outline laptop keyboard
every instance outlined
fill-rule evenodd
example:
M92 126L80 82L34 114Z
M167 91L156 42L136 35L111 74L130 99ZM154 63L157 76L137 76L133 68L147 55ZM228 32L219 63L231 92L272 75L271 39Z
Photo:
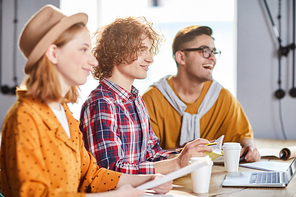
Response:
M281 173L279 172L255 172L257 173L252 173L250 181L250 183L280 183L280 177Z

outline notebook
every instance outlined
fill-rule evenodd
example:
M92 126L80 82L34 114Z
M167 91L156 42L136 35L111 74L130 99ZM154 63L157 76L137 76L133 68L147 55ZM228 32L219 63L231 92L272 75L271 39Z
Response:
M265 172L261 171L255 172L237 172L227 173L227 174L222 184L222 186L229 187L286 187L295 174L296 172L296 157L295 157L285 172L281 171L271 171Z

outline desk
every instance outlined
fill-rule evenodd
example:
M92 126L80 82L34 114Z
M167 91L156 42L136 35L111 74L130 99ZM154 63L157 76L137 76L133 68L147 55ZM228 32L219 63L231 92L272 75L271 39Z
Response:
M192 186L190 174L174 180L173 185L173 189L167 195L172 195L177 197L194 196L205 196L212 197L216 196L221 197L227 196L234 197L238 196L241 197L255 197L259 196L278 197L293 197L296 193L296 177L294 177L286 188L262 188L240 187L222 187L221 185L227 173L224 169L224 165L213 165L212 172L209 193L205 194L197 194L192 192ZM286 146L296 145L296 140L292 141L276 140L269 140L255 139L255 143L258 148L280 148ZM243 172L244 171L256 171L255 169L251 169L242 167L239 167L239 171ZM289 164L292 160L283 161L278 159L272 159L276 161L289 162Z

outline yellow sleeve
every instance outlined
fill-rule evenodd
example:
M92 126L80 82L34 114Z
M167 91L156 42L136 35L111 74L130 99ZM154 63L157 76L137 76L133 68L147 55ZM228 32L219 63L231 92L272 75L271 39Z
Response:
M253 131L250 123L243 109L243 108L237 99L227 90L225 91L229 94L230 94L231 99L229 100L232 101L231 109L233 114L230 113L230 117L228 121L229 121L229 125L228 127L230 131L227 131L232 134L232 139L228 140L231 141L239 142L244 139L249 138L253 139Z
M201 130L204 133L201 133L201 137L211 140L216 139L222 135L225 135L224 142L239 142L243 139L248 138L253 138L253 131L250 123L242 107L239 102L227 89L223 88L220 93L219 97L215 104L200 120Z
M227 126L227 133L229 134L225 140L224 138L225 143L227 141L241 142L240 141L247 138L253 138L253 131L250 123L243 109L243 108L237 99L232 96L234 95L230 95L231 97L230 101L232 101L231 103L229 115L225 121ZM226 91L230 94L229 90Z
M42 124L34 119L26 110L26 108L21 108L21 110L13 109L8 113L8 119L4 121L2 131L1 160L1 186L4 196L25 196L23 197L32 196L66 196L64 197L77 196L82 197L86 194L70 192L67 192L61 188L52 189L51 184L51 179L47 167L46 167L41 149L42 144L40 144L38 130L38 124Z

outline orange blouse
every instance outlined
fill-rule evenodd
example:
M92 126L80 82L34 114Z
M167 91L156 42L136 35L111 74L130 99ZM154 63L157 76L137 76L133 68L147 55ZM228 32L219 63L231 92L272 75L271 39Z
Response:
M1 157L0 166L1 171L0 182L0 187L5 197L6 196L85 196L84 192L101 192L114 189L118 183L121 173L120 173L97 167L95 158L85 149L81 133L79 129L79 123L72 115L67 105L63 105L68 120L71 137L70 140L52 111L46 103L38 99L26 95L26 91L17 90L18 99L16 103L11 107L7 114L2 127Z

